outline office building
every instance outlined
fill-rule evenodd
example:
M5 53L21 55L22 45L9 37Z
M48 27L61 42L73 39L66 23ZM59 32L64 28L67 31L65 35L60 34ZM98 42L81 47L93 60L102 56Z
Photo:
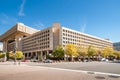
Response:
M74 30L67 28L63 27L58 23L53 23L53 25L52 26L42 30L37 30L29 27L21 23L17 23L16 25L12 27L12 28L2 35L0 37L0 41L3 42L3 51L7 52L8 51L13 51L17 49L23 51L24 54L26 58L30 58L36 56L41 56L45 59L47 54L53 53L52 52L59 44L63 46L64 49L67 44L73 44L79 47L80 46L87 47L91 45L97 47L95 48L103 49L103 48L108 46L112 47L112 42L108 40L97 37L87 34Z
M117 43L113 43L113 46L114 50L120 51L120 42L115 42Z

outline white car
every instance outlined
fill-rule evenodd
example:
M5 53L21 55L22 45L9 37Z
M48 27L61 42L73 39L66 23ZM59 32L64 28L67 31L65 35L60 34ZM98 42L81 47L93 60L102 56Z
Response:
M46 63L52 63L53 61L49 59L47 59L42 62Z
M108 59L104 58L102 58L101 61L110 61Z

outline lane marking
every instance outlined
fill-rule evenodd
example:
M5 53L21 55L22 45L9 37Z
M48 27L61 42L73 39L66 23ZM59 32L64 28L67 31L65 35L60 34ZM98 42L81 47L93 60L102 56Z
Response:
M75 72L88 73L86 74L91 73L93 73L97 75L103 75L112 76L116 76L120 77L120 74L108 73L100 72L90 71L78 70L67 69L59 68L47 67L43 66L45 67L41 66L40 66L38 67L44 68L57 70L68 71Z

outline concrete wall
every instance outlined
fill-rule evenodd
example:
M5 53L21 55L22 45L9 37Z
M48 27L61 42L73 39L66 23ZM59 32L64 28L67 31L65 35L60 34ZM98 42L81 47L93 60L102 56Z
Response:
M53 49L55 49L59 44L59 36L60 24L58 23L53 23L52 27L53 31Z

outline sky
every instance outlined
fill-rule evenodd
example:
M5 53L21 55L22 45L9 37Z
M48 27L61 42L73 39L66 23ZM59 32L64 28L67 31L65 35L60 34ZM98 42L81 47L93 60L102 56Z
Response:
M79 31L105 39L109 39L113 42L119 42L120 40L120 36L119 38L120 32L120 0L0 0L0 36L12 27L17 23L19 22L23 23L28 26L40 30L49 27L55 22L59 22L61 25L62 26L73 29Z

